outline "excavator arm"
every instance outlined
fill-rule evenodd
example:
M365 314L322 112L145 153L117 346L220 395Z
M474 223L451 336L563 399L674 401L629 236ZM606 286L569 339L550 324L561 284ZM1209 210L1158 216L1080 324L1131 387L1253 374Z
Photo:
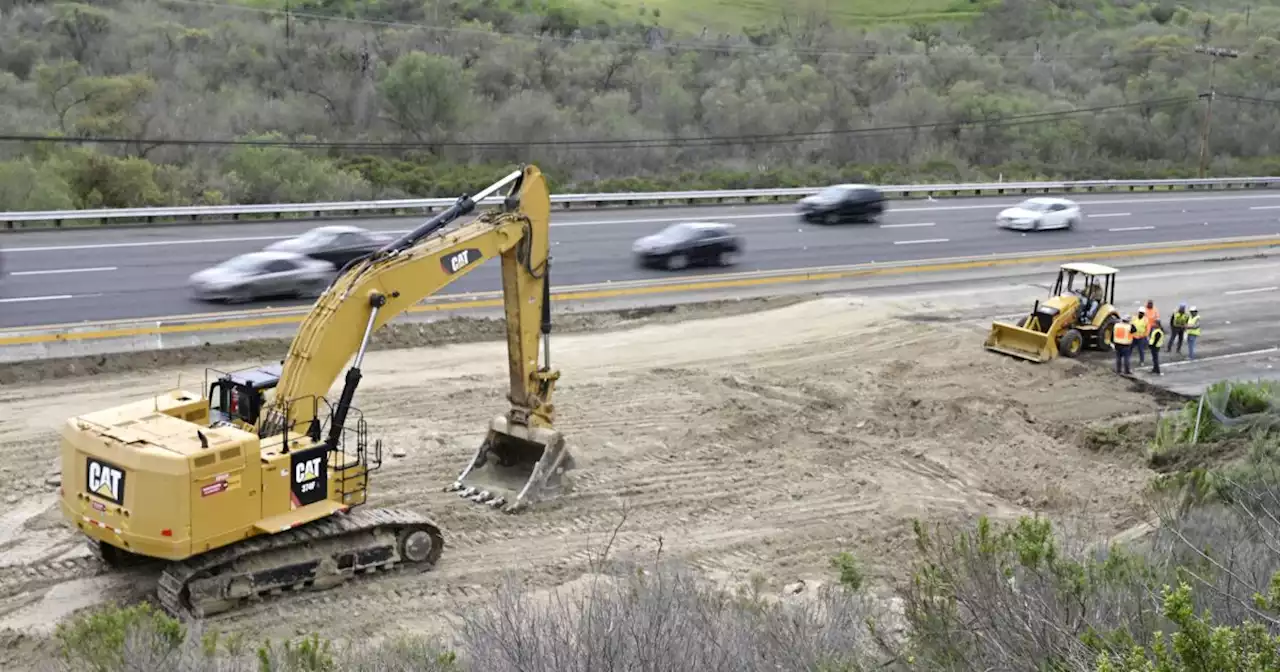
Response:
M322 437L321 401L350 360L339 401L329 407L327 444L336 448L361 377L361 365L373 331L491 259L500 256L509 363L509 411L492 419L487 437L457 480L447 488L475 501L513 512L544 496L560 483L560 474L572 465L561 435L554 428L553 388L560 372L550 368L549 242L550 196L544 176L535 166L526 166L472 197L462 197L449 209L376 252L347 265L315 303L294 338L283 364L275 394L258 418L257 432L264 437L287 431L307 432L318 443ZM472 221L442 234L444 228L506 185L513 184L501 208L484 212ZM539 340L545 347L542 367L539 363ZM489 484L468 486L468 479Z

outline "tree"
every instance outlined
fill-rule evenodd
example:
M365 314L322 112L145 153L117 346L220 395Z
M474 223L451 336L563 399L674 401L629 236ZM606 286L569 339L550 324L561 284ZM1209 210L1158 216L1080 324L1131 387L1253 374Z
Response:
M416 51L412 51L396 60L379 84L379 93L383 96L388 118L400 128L420 141L427 142L438 141L459 129L469 105L471 79L469 73L465 73L457 62L447 57Z

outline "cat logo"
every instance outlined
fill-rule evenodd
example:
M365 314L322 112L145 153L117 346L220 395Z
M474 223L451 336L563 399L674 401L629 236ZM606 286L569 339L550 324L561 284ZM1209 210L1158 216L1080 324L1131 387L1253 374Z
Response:
M441 258L441 262L444 272L448 274L455 274L467 267L483 260L483 254L479 249L469 248L452 253Z
M119 505L123 504L124 495L125 477L124 471L110 464L87 457L86 484L88 492Z
M300 492L307 492L315 487L314 481L319 478L320 473L322 457L316 457L298 463L295 467L294 480L296 485L300 485Z
M328 450L322 445L311 449L291 452L291 465L289 473L291 490L290 494L292 507L296 508L318 502L328 496L327 470L328 466Z

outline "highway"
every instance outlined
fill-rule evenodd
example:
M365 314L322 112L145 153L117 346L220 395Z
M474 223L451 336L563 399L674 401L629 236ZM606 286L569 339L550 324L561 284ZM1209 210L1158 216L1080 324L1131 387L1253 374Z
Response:
M1263 192L1171 193L1074 196L1087 216L1076 230L1023 233L998 229L994 222L997 211L1023 200L1018 196L965 199L893 201L879 224L849 224L833 227L800 223L792 205L749 205L553 212L553 286L758 270L773 270L851 264L1258 235L1280 235L1280 194ZM0 250L6 275L0 279L0 329L104 320L160 317L246 308L198 302L191 298L185 280L193 272L326 223L285 222L27 232L0 235ZM691 269L677 273L637 268L631 260L631 242L677 221L724 221L737 225L746 242L743 262L733 269ZM499 265L491 262L451 284L446 294L498 290ZM378 231L407 231L417 220L403 218L344 221ZM247 307L278 307L304 303L296 301L271 301Z

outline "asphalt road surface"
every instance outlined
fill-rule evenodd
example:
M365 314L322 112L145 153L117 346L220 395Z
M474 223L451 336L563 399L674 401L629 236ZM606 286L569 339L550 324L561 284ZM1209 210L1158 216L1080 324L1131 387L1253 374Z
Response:
M632 261L631 242L677 221L720 221L736 224L747 244L742 262L732 271L770 270L1128 244L1151 243L1253 235L1280 235L1280 193L1218 193L1205 195L1172 193L1077 196L1087 217L1076 230L1026 233L1001 230L994 225L997 212L1020 201L1020 197L904 201L892 202L879 224L850 224L832 227L800 223L793 205L746 205L553 213L553 286L720 273L726 269L690 269L676 273L638 268ZM186 285L190 273L324 224L319 222L275 222L151 228L31 232L0 235L5 275L0 281L0 328L179 315L230 309L193 300ZM499 263L489 263L452 283L442 294L499 290ZM407 231L416 219L372 220L350 222L376 231ZM259 302L256 307L299 305L299 301Z

